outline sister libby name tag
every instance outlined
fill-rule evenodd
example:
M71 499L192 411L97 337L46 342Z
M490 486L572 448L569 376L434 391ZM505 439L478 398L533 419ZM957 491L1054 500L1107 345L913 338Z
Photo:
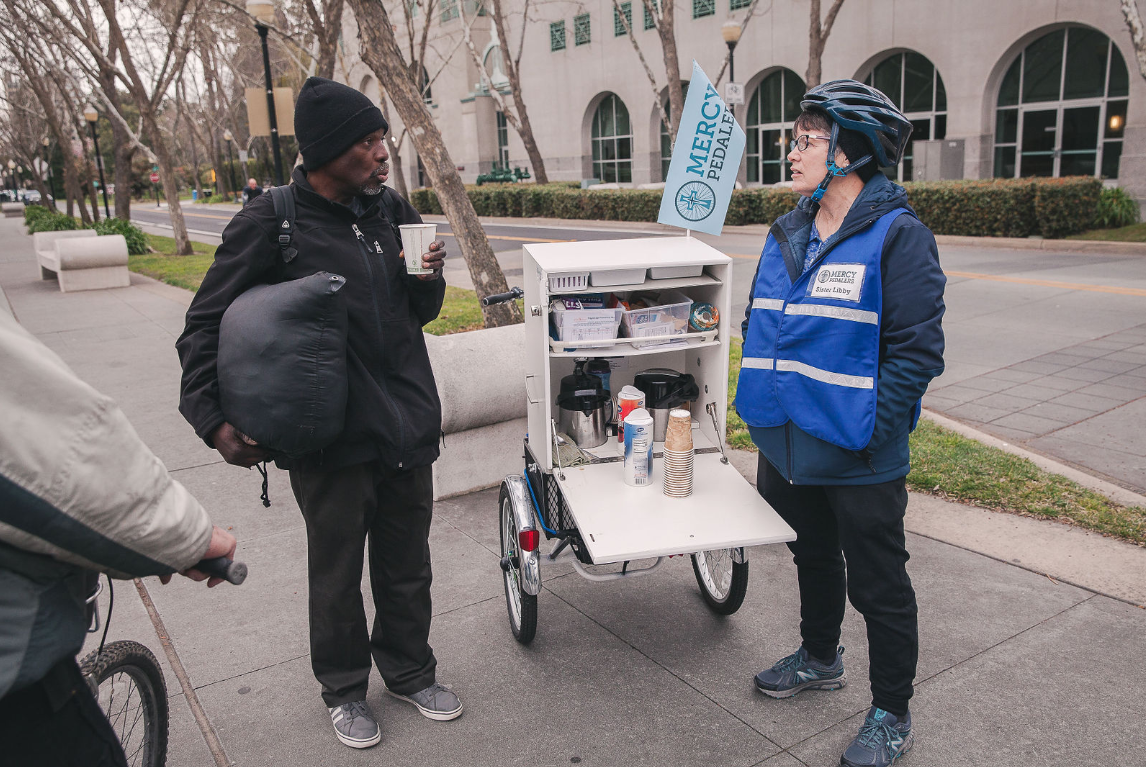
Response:
M809 296L815 298L828 298L847 301L858 302L860 299L866 265L862 264L830 264L821 266L811 284Z

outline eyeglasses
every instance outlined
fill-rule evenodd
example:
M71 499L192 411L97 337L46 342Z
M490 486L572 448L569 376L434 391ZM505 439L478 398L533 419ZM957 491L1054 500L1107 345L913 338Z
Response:
M811 139L819 140L830 141L832 137L820 135L802 134L792 141L792 145L797 151L802 152L807 151L810 145Z

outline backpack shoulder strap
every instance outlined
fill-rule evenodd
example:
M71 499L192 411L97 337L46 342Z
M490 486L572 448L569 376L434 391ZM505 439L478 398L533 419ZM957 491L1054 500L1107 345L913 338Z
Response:
M278 243L284 264L289 263L296 257L297 251L292 245L293 232L295 227L295 201L293 191L290 185L274 186L270 191L272 196L278 231Z
M400 203L396 198L397 193L384 185L380 202L380 207L390 226L399 248L401 249L402 245L402 239L397 217Z

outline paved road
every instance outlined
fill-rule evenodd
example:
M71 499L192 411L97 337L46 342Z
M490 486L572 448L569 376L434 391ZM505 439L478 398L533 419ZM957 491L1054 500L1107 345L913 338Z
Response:
M1104 477L1135 492L1146 493L1146 256L1053 252L992 247L942 245L941 259L949 280L946 295L946 373L930 386L925 406L1015 443ZM503 220L486 222L486 232L511 285L521 283L521 246L528 242L611 239L676 234L656 225L595 222L510 223ZM734 258L734 318L742 316L764 233L763 227L732 227L720 238L700 237ZM214 242L237 207L217 206L204 210L185 206L185 214L194 237ZM451 285L472 286L457 247L452 248L445 273ZM165 224L168 213L144 205L133 208L133 219ZM442 217L426 217L438 221L449 248L449 226Z

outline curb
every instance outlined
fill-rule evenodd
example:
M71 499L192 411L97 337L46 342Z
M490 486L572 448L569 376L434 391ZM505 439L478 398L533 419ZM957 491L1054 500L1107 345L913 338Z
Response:
M1023 250L1040 250L1048 252L1096 255L1133 255L1146 256L1146 243L1097 241L1093 240L1050 240L1039 238L976 237L951 235L935 235L937 245L953 247L990 247Z
M961 435L1016 456L1027 459L1043 470L1066 477L1080 485L1101 494L1113 502L1126 506L1135 506L1146 508L1146 497L1081 470L1020 447L931 410L923 408L922 417Z

